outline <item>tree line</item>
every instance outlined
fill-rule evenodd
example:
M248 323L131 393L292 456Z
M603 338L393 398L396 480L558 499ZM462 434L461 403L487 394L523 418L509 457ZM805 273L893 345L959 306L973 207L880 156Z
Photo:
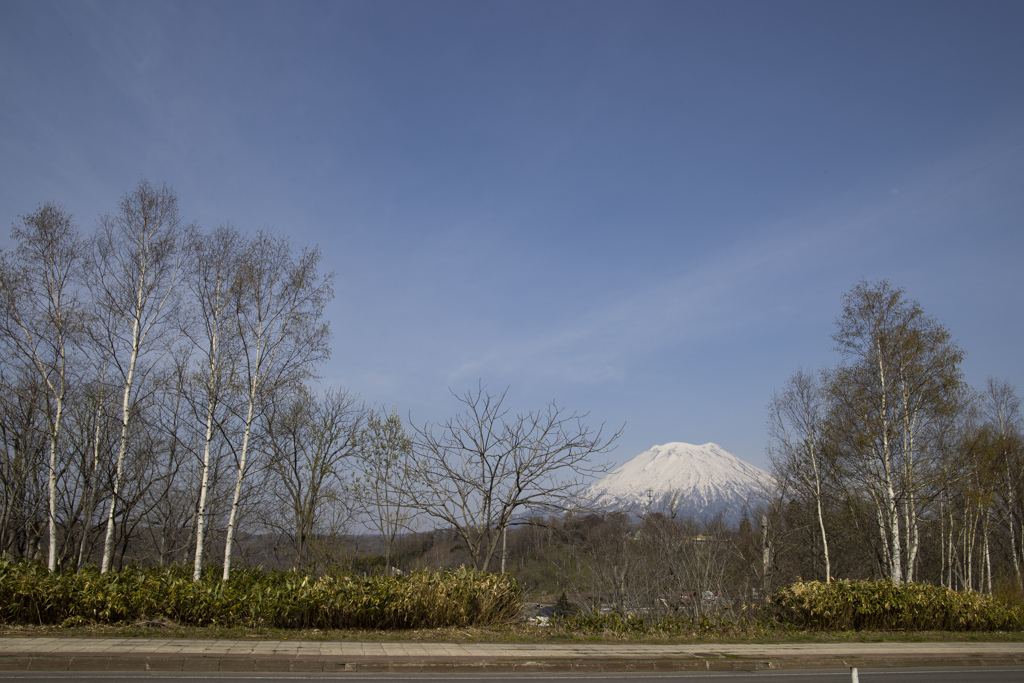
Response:
M264 231L250 236L227 224L208 231L182 220L173 189L142 181L85 235L65 207L47 202L12 228L13 249L0 252L0 554L46 561L50 571L94 563L105 573L128 562L159 563L192 562L195 580L214 559L227 581L235 556L292 567L322 567L352 550L352 528L362 528L384 540L385 566L399 535L431 521L454 528L480 570L490 568L502 532L522 510L560 510L587 470L589 456L607 450L616 438L586 424L585 417L552 402L539 411L511 414L503 392L493 393L482 385L455 398L463 411L446 422L407 429L395 411L366 405L346 389L315 389L318 367L330 354L330 332L323 310L333 296L333 275L321 272L322 255L318 248L297 249L286 238Z
M619 516L590 517L573 495L602 470L591 459L613 447L619 435L554 402L530 412L513 412L506 391L478 387L452 396L458 412L441 422L405 425L395 410L367 405L345 388L316 388L318 367L330 354L330 330L323 311L333 296L333 276L321 271L322 253L265 231L249 235L227 224L208 231L182 220L174 190L142 181L85 235L64 207L47 202L12 228L12 248L0 254L0 554L46 561L50 571L96 564L104 573L132 561L149 564L190 563L196 581L215 562L227 580L233 561L318 569L371 548L383 570L401 563L462 564L559 578L545 584L634 604L644 589L655 603L669 593L768 590L794 578L885 578L897 583L920 581L991 592L1001 580L1024 590L1024 445L1019 399L1009 383L992 378L981 391L967 387L960 368L965 354L945 327L889 282L860 283L845 295L833 337L841 362L820 372L797 371L768 404L769 456L777 488L733 530L714 520L635 519ZM553 558L545 570L523 561L513 548L537 526L561 530L538 556Z
M821 371L797 370L767 404L771 477L760 497L751 500L738 526L725 525L721 518L691 519L675 513L631 514L585 510L530 520L530 525L515 529L501 557L528 590L554 595L564 592L576 606L628 613L703 613L721 610L733 600L758 600L797 580L880 579L896 584L927 583L952 589L993 593L1019 601L1024 595L1024 425L1015 388L1004 380L991 378L978 390L967 385L961 368L965 353L951 333L903 290L885 282L861 282L844 295L833 337L840 362ZM453 536L410 537L404 549L407 562L465 562L470 549Z

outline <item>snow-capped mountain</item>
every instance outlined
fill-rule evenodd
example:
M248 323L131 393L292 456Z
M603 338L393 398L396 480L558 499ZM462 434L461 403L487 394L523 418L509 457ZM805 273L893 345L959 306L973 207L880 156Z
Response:
M725 521L735 524L741 518L744 507L759 502L770 475L713 443L698 445L676 442L654 446L635 457L593 484L584 493L583 500L607 509L624 510L638 515L650 512L659 512L681 518L690 517L709 520L721 512Z

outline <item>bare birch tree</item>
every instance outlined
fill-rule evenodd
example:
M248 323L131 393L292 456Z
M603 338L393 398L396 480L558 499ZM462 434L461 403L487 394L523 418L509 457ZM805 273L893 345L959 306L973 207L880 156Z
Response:
M208 499L212 461L215 454L214 441L220 430L224 416L224 403L235 385L238 360L238 329L234 322L232 305L236 302L244 243L242 236L232 226L223 226L206 235L194 234L188 244L190 269L186 280L194 313L183 327L183 331L197 351L200 358L196 381L200 388L196 409L204 423L199 488L195 527L195 547L192 578L197 582L201 577L208 522Z
M148 354L165 352L171 345L165 334L165 323L173 311L175 291L181 277L182 251L180 247L182 232L175 192L165 185L157 187L143 180L135 189L122 198L117 212L101 217L93 247L88 282L96 309L95 338L109 351L112 364L122 383L121 433L107 518L101 573L109 572L114 550L115 516L129 444L133 402L140 384L155 361L145 362Z
M329 328L321 320L324 307L333 295L331 274L322 278L317 271L321 256L318 249L305 250L296 256L287 240L262 234L250 243L243 256L238 272L239 278L232 313L240 350L240 380L244 393L238 412L243 426L242 441L237 453L236 479L227 529L223 568L223 580L229 579L243 482L249 468L250 444L257 419L261 417L271 396L286 387L295 387L313 375L317 364L329 356Z
M48 426L49 458L47 470L48 482L48 566L50 573L57 570L57 472L58 442L69 384L69 347L80 328L80 309L75 289L81 255L81 246L77 229L69 213L52 203L46 203L33 214L21 218L23 225L12 228L12 236L18 246L13 254L0 253L0 336L10 344L12 351L30 362L46 391L46 415Z
M824 562L826 583L831 582L831 567L824 513L824 468L821 431L826 412L825 399L821 383L814 374L798 370L788 381L782 392L775 392L768 407L769 458L777 481L792 480L801 491L810 496L816 510Z

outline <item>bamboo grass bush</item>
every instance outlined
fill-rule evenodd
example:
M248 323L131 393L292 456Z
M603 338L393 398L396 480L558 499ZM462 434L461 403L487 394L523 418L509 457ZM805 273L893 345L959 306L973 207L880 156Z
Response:
M975 593L961 592L925 584L894 584L888 581L861 581L841 580L827 584L819 582L798 582L777 590L769 600L775 615L781 622L804 630L922 630L967 631L1017 630L1024 627L1024 608L1012 606L996 598Z
M506 623L519 617L523 599L519 587L512 577L462 569L445 572L421 571L398 577L359 577L335 572L317 577L290 572L237 569L226 584L212 575L193 583L190 567L131 569L101 575L96 569L51 574L39 564L0 560L0 622L50 625L91 623L112 624L162 617L187 626L393 629L486 626Z

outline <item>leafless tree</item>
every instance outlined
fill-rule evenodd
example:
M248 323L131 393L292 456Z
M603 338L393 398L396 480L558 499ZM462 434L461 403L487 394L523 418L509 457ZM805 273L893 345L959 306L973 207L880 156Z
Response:
M101 217L98 232L93 243L88 282L96 310L95 339L110 352L110 359L121 381L122 394L121 417L121 432L112 491L108 510L101 572L109 572L114 551L115 514L120 494L133 417L133 403L141 383L156 360L147 361L147 354L163 354L172 346L165 334L168 330L166 323L174 310L176 289L182 274L181 223L178 212L176 193L166 185L157 187L143 180L135 189L123 197L116 212Z
M208 234L193 234L188 244L190 267L186 281L193 310L182 329L196 350L200 360L196 374L196 411L205 424L200 461L200 476L195 528L194 580L198 581L201 576L208 524L208 502L212 459L217 453L214 441L222 431L225 402L236 387L239 355L238 327L234 323L232 306L237 300L237 288L240 284L241 258L245 248L242 236L232 226L223 226Z
M271 396L285 388L297 386L315 373L317 363L329 356L329 332L327 324L321 321L324 306L333 296L331 275L322 278L317 271L321 256L319 249L305 250L296 256L287 240L261 234L250 243L244 253L238 271L239 283L234 292L232 319L239 345L240 359L239 371L243 394L237 413L243 425L241 445L237 450L237 466L234 492L227 528L222 578L228 581L243 482L249 467L250 442L257 419L261 417Z
M46 391L45 410L48 426L49 455L48 468L48 568L51 573L57 569L57 475L58 443L69 385L69 365L70 345L82 326L75 282L79 274L81 247L77 229L70 214L56 204L46 203L33 214L22 217L22 225L12 228L12 236L17 244L14 254L0 253L0 342L6 342L8 354L19 355L31 363Z
M730 602L726 595L728 584L727 575L734 558L734 539L720 518L699 522L690 518L676 519L654 512L635 522L624 512L614 512L566 521L565 550L560 559L560 570L577 603L596 613L606 609L621 614L659 616L677 615L700 616L721 611Z
M694 616L702 616L719 611L726 603L726 576L730 559L734 552L733 543L728 530L720 517L700 522L691 519L675 520L658 516L652 516L645 520L640 531L653 565L662 568L656 584L659 599L664 607Z
M494 395L482 385L456 398L464 407L462 412L440 424L428 424L415 430L416 484L409 499L413 507L440 523L453 528L469 551L477 569L486 571L496 551L501 535L519 513L567 511L588 477L605 469L591 464L591 456L608 452L622 431L605 438L602 426L595 430L585 424L586 414L570 413L553 401L539 411L513 415L505 403L507 389Z
M324 546L317 539L328 540L346 530L332 526L331 521L344 521L349 516L343 513L351 508L344 468L345 461L355 454L365 411L354 396L342 391L328 391L321 400L304 386L282 400L270 402L267 413L267 434L271 452L268 468L276 483L275 507L284 513L285 523L279 526L290 539L292 564L296 567L315 567L331 560L320 552Z
M626 513L613 512L603 515L589 515L574 524L580 532L573 534L571 528L567 551L562 560L561 572L577 603L586 606L594 613L599 613L603 606L621 614L643 607L648 610L656 602L659 595L660 576L666 568L652 561L645 544L645 538Z
M799 370L789 380L781 393L775 392L768 406L769 459L776 479L792 481L800 491L810 497L816 510L824 561L826 583L830 583L832 577L824 510L824 471L826 464L823 460L821 432L827 409L822 384L814 374Z

